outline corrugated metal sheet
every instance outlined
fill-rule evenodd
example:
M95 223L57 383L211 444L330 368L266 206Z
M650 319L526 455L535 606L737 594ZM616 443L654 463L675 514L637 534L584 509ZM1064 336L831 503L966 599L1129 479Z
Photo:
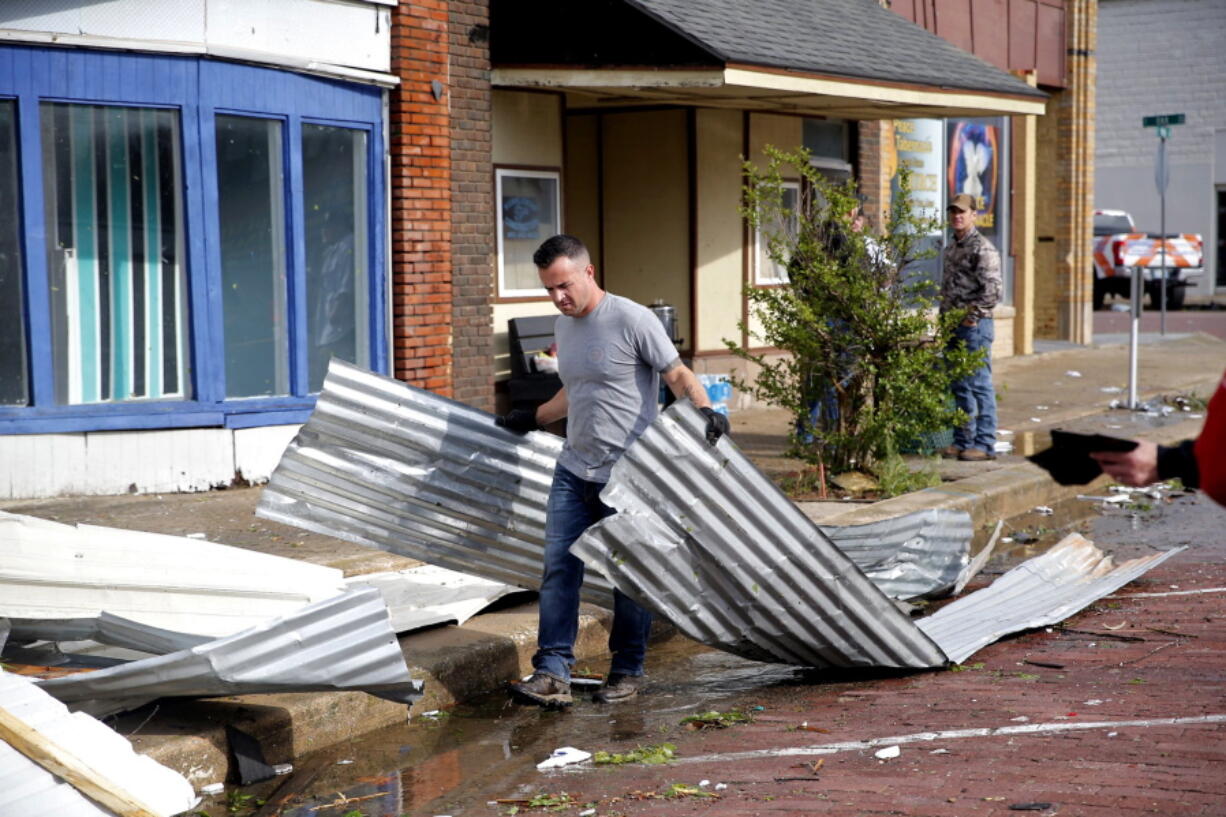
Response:
M9 619L12 642L41 640L54 642L91 640L103 644L158 655L191 648L211 640L208 636L180 633L139 623L103 612L99 616L76 619Z
M420 565L400 571L358 575L350 578L346 582L349 587L371 586L378 589L388 607L392 628L397 633L447 622L461 624L503 596L519 591L516 587L475 577L431 565Z
M409 704L421 695L421 682L412 680L398 642L390 627L387 609L377 589L360 588L237 633L181 651L90 672L41 681L42 688L71 707L99 716L133 708L158 697L209 697L255 693L336 690L360 690Z
M571 549L590 566L605 571L622 591L658 611L691 638L751 658L822 667L935 667L962 660L1005 634L1060 621L1172 556L1174 551L1134 560L1117 567L1087 540L1072 536L1051 552L1022 564L988 588L948 605L930 619L913 622L897 612L887 598L727 440L712 449L704 440L705 418L687 403L679 403L657 420L617 463L602 499L620 511L589 529Z
M104 611L125 619L178 632L223 636L344 591L342 571L300 561L185 537L86 525L74 526L0 511L0 617L66 619L93 617Z
M571 549L589 565L584 598L609 605L609 577L622 591L658 612L691 638L752 659L821 667L938 668L1003 635L1032 625L1027 622L1067 616L1148 569L1166 556L1130 563L1102 576L1091 561L1070 561L1057 569L1060 594L997 591L988 605L957 607L934 625L916 626L845 553L724 438L714 449L704 441L705 418L686 401L663 413L618 462L602 498L620 512L592 527ZM545 434L514 435L495 426L491 415L334 360L314 414L290 447L263 494L259 515L526 589L538 587L547 494L561 440ZM969 519L936 512L831 532L863 563L879 567L881 585L902 595L930 582L936 588L952 585L966 565Z
M618 461L602 499L620 512L596 524L572 546L572 552L592 567L605 572L622 591L662 613L689 637L753 659L822 667L929 667L944 664L944 655L817 527L727 439L713 448L704 441L705 418L687 402L672 405Z
M1185 548L1179 548L1133 559L1117 566L1112 559L1079 534L1070 534L1050 550L1021 564L998 578L992 585L948 604L932 615L917 622L918 627L939 644L953 663L961 663L981 648L1010 633L1055 624L1128 583Z
M862 570L877 588L892 598L904 599L940 595L951 589L968 563L970 544L975 530L968 512L945 509L928 509L898 517L854 526L818 525L822 532Z
M288 448L264 490L257 515L495 581L535 590L540 585L546 503L561 439L540 431L521 436L496 426L492 415L334 359L311 417ZM611 608L611 588L606 579L589 573L584 588L584 599Z
M0 708L60 746L70 751L118 789L126 792L151 808L153 813L167 817L193 808L199 801L188 781L180 775L145 756L136 754L127 740L85 713L70 714L66 707L26 679L9 673L0 672ZM113 812L97 804L5 742L0 741L0 815L46 814L58 817L113 817Z

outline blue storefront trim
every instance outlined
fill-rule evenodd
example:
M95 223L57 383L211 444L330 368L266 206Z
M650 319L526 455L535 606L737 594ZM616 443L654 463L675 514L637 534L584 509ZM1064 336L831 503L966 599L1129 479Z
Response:
M383 128L383 90L369 86L201 57L137 54L80 49L0 45L0 96L17 101L25 276L23 289L31 406L0 406L0 434L60 433L100 430L205 427L242 428L304 421L315 402L307 392L305 257L301 133L304 122L357 129L366 132L367 215L368 323L371 368L385 374L388 368L386 225ZM179 113L183 182L182 199L188 290L191 399L56 405L39 106L46 102L167 108ZM224 350L214 120L219 113L278 119L283 123L283 154L286 190L285 225L290 338L290 396L227 401L225 394Z

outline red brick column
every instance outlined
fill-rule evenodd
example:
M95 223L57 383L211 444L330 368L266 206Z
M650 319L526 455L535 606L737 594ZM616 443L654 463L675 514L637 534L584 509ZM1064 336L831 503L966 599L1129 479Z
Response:
M449 3L450 82L452 231L451 235L453 324L454 398L474 406L493 411L492 291L494 276L495 234L493 188L488 0L456 1Z
M402 81L390 97L391 207L393 359L394 377L450 397L452 384L451 167L447 82L448 74L448 12L445 0L417 0L396 5L392 28L392 70Z

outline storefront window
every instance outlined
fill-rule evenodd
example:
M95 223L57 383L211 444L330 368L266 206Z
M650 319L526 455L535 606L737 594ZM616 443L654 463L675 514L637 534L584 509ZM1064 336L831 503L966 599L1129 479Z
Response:
M188 395L189 384L186 333L188 307L183 265L182 186L178 113L166 110L53 103L41 104L48 257L57 402L73 404Z
M16 127L16 103L11 100L0 100L0 405L25 405L29 402L22 280L24 267L21 249L20 232L21 228Z
M1004 278L1003 303L1012 303L1013 283L1013 269L1009 243L1010 186L1006 120L1002 117L969 119L951 119L946 122L947 143L945 179L946 201L959 194L966 193L975 198L977 211L977 228L982 235L990 240L1000 253Z
M499 294L504 297L544 297L532 255L542 241L560 232L559 172L513 169L498 169L496 173L497 229L497 242L499 277Z
M330 358L335 357L364 366L369 366L368 291L366 255L367 237L366 132L329 126L303 125L303 160L306 252L307 333L309 377L308 391L320 391Z
M282 164L282 126L279 121L232 116L216 116L216 146L226 397L244 397L290 393L288 357L289 349L286 306L286 280Z

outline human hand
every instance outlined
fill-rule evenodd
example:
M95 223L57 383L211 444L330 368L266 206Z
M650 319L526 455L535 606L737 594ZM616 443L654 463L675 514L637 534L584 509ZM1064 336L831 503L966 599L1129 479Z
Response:
M1124 485L1138 487L1158 482L1158 446L1152 442L1138 440L1136 448L1127 452L1111 452L1105 451L1091 452L1090 455L1111 478Z
M961 323L962 326L968 328L976 326L978 322L976 318L972 317L966 317Z
M540 428L536 415L536 411L528 409L514 409L504 415L498 416L495 421L497 425L516 433L523 434Z
M707 423L705 431L706 440L710 445L714 446L723 435L730 433L730 425L726 415L719 413L708 407L704 407L699 409L707 419Z

